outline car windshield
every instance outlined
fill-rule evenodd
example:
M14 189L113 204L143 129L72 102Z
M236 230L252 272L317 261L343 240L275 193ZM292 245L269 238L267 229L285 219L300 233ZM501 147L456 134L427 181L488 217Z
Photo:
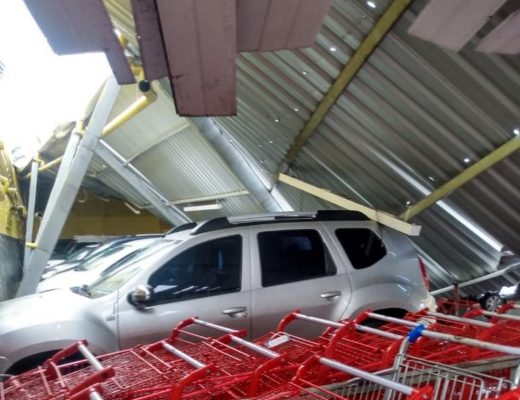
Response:
M100 278L92 284L83 290L89 297L94 298L100 297L111 293L119 289L127 281L138 273L141 269L145 267L150 260L154 260L160 257L174 246L178 245L181 241L178 240L174 241L165 238L157 241L148 247L129 256L114 269Z
M69 261L76 261L82 260L88 256L90 254L99 246L95 245L89 246L91 245L80 248L80 249L77 250L66 256L66 260Z
M76 269L83 271L89 271L107 267L117 262L128 255L135 251L137 248L133 246L121 245L122 246L113 247L108 249L97 257L88 260L80 264Z

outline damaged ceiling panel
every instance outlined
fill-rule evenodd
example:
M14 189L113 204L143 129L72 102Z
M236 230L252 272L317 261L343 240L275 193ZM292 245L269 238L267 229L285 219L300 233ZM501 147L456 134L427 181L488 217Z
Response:
M414 21L408 30L409 33L422 39L430 41L442 47L457 51L461 50L465 45L484 25L488 20L507 0L431 0Z
M235 84L236 30L236 0L158 0L157 4L166 54L169 66L171 84L178 113L184 116L207 115L234 115L236 111Z
M155 0L132 0L131 7L136 29L138 33L137 38L139 42L140 55L144 68L145 78L150 81L166 77L168 76L168 65L166 59L166 54L159 24L159 17Z

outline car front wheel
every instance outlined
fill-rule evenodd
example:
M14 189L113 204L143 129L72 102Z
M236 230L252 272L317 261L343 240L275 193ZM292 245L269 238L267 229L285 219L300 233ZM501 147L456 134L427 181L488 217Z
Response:
M504 301L500 295L496 293L487 293L480 299L480 303L481 307L487 311L496 312L504 303Z

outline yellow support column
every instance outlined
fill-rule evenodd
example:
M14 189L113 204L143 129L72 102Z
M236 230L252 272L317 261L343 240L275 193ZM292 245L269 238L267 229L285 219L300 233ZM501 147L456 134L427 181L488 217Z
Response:
M429 195L407 209L401 216L403 220L408 221L454 191L475 177L484 172L513 153L520 149L520 137L516 137L507 142L477 162L466 169L449 181L445 183Z

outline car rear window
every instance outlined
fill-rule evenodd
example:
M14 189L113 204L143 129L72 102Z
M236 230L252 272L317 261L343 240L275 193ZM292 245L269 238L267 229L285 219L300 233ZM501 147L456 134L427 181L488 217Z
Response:
M336 230L336 235L340 242L352 265L356 269L363 269L371 266L383 258L387 253L384 243L378 235L370 229L357 228L355 229L340 229Z
M262 232L258 234L262 276L262 286L265 287L335 274L336 268L328 251L324 245L321 237L317 231L311 230L290 230L286 231L278 231Z

